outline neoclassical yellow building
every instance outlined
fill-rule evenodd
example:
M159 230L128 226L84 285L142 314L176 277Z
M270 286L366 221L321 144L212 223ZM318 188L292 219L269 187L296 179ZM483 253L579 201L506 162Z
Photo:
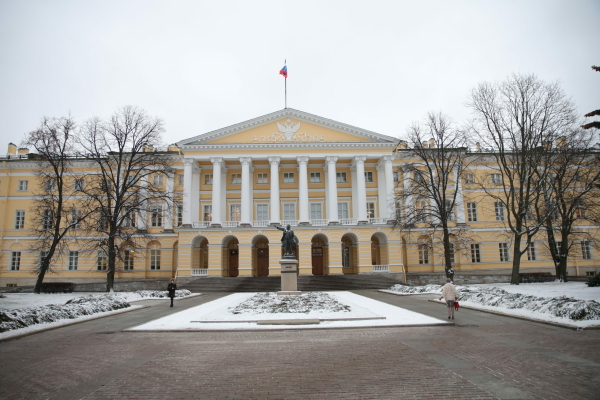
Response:
M395 194L402 191L408 169L402 167L413 162L409 149L398 149L398 139L289 108L178 142L176 147L170 147L176 160L173 173L154 182L173 194L173 207L153 207L137 216L137 226L146 228L151 236L145 249L133 251L119 263L116 280L134 280L176 277L182 280L208 276L263 276L279 274L281 254L281 233L274 226L291 225L300 241L296 253L299 260L299 273L308 275L388 273L402 281L407 277L443 273L443 262L435 252L393 228L392 223L404 205L395 202ZM9 145L9 155L3 159L0 174L0 286L33 284L40 254L32 250L31 211L36 164L23 150ZM455 223L472 233L474 248L455 255L456 275L508 275L511 267L509 256L510 236L494 209L467 177L456 209ZM85 249L80 239L71 241L54 266L55 274L46 275L46 281L103 282L106 278L106 254ZM582 275L597 268L594 251L589 243L582 243L582 251L572 260L570 274ZM522 263L523 272L553 271L552 263L539 246ZM487 174L485 165L480 165L475 173Z

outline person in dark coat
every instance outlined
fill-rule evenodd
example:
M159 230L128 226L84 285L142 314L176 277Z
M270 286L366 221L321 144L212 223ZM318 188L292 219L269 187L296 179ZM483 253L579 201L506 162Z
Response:
M175 291L177 290L177 287L175 282L174 279L171 279L167 289L168 293L169 298L170 296L171 302L170 307L173 307L173 303L175 295Z

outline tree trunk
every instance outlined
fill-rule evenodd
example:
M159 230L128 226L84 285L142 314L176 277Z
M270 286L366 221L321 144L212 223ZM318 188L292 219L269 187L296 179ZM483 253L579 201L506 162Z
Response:
M449 233L447 227L443 227L443 237L444 257L445 271L446 277L453 281L454 273L451 262L450 253L450 246Z
M514 245L513 252L513 265L511 279L511 284L519 285L519 274L521 255L520 247L522 235L515 235L514 240L513 247Z
M115 240L114 236L111 235L108 241L108 260L107 283L107 292L113 291L114 282L116 266Z
M34 289L34 293L39 294L40 294L41 290L41 286L42 286L45 275L48 269L49 264L48 257L46 257L42 264L40 268L40 272L38 274L36 282Z
M557 276L557 278L563 282L567 282L567 272L568 260L569 246L568 237L563 234L562 239L560 252L559 257L560 258Z

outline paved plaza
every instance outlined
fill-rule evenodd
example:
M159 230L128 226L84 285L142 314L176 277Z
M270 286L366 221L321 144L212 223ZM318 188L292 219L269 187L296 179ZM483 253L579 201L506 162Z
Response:
M578 331L461 308L457 313L455 326L227 332L122 332L126 329L220 298L228 293L210 293L196 298L178 300L174 308L168 307L168 302L144 301L148 308L68 326L11 340L0 342L0 399L365 399L598 399L600 395L600 330ZM428 301L433 295L397 296L364 289L355 293L433 317L445 319L445 307Z

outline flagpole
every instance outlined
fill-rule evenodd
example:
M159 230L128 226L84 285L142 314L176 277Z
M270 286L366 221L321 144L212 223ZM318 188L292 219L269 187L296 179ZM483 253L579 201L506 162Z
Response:
M287 110L287 76L284 77L285 97L285 107ZM284 65L287 66L287 61L285 58L284 63Z

